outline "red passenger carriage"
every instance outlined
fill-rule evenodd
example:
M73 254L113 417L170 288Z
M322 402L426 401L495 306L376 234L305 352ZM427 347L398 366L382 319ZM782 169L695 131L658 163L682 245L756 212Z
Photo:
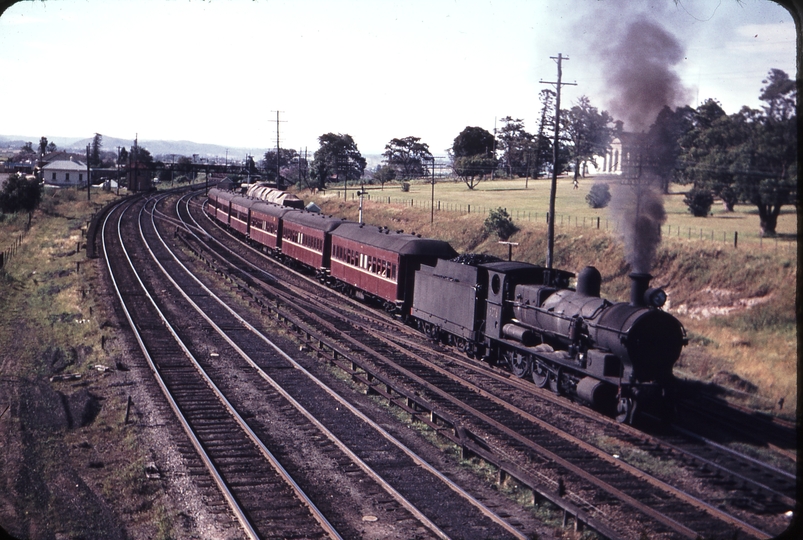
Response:
M250 213L250 209L256 200L245 196L240 195L236 195L231 198L230 205L229 226L243 235L247 237L249 233Z
M209 190L208 195L208 202L206 206L207 213L220 222L229 226L230 201L238 195L231 191L214 188Z
M255 242L268 248L272 251L279 251L281 246L282 220L287 213L294 211L287 207L283 207L272 203L264 202L259 201L252 204L251 209L250 231L249 236Z
M340 226L344 220L304 211L290 211L282 217L281 247L282 255L314 269L321 274L325 273L330 263L331 232Z
M331 259L330 271L331 277L370 297L383 301L387 309L400 309L406 313L412 300L412 292L415 272L424 264L433 266L438 258L452 258L458 255L448 243L414 235L390 231L386 229L349 222L343 224L332 232Z

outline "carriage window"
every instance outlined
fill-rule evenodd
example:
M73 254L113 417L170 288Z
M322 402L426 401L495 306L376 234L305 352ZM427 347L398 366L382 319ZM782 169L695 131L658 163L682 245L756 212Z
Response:
M397 276L397 267L395 263L392 263L391 266L391 279L396 280Z

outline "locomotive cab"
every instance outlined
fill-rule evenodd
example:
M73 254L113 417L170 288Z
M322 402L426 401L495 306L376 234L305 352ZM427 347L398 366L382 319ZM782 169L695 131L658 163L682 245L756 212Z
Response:
M479 265L488 272L488 287L485 320L485 333L487 338L498 340L505 337L505 324L514 318L515 295L521 286L528 286L533 287L540 291L544 299L559 288L567 286L569 281L575 275L567 271L549 270L532 264L520 262L497 262ZM519 331L515 328L508 327L508 333Z

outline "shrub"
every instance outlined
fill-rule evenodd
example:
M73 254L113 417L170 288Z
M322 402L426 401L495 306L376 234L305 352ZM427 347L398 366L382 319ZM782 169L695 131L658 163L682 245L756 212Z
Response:
M410 183L408 182L402 182L401 185L401 191L404 192L409 192L410 188Z
M684 201L692 215L696 217L706 217L709 213L715 199L709 189L693 188L685 196Z
M484 222L484 229L487 234L496 234L502 240L506 240L515 233L518 229L513 222L512 218L505 209L500 207L490 211L488 216Z
M611 195L609 187L607 183L595 183L591 188L589 192L586 196L586 200L590 207L596 209L606 208L611 199Z

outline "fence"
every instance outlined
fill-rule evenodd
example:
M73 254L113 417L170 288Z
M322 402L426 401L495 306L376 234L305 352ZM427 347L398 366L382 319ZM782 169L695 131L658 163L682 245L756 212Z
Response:
M662 239L680 239L703 241L731 246L738 249L740 243L750 242L753 247L756 243L760 249L773 249L777 252L797 252L797 238L785 236L763 237L756 231L726 231L700 227L684 227L672 224L662 225ZM374 196L370 193L366 193L365 198L374 202L428 210L432 209L433 202L435 211L487 215L492 208L481 205L460 204L441 200L431 201L404 197ZM578 228L617 231L617 224L609 218L586 216L582 217L565 214L557 214L555 220L555 228ZM515 209L511 209L510 213L512 220L547 224L548 212ZM349 192L353 201L358 198L356 190ZM339 190L337 196L342 197Z
M22 243L23 238L23 234L21 233L15 238L11 246L6 249L0 253L0 270L3 270L17 252Z

